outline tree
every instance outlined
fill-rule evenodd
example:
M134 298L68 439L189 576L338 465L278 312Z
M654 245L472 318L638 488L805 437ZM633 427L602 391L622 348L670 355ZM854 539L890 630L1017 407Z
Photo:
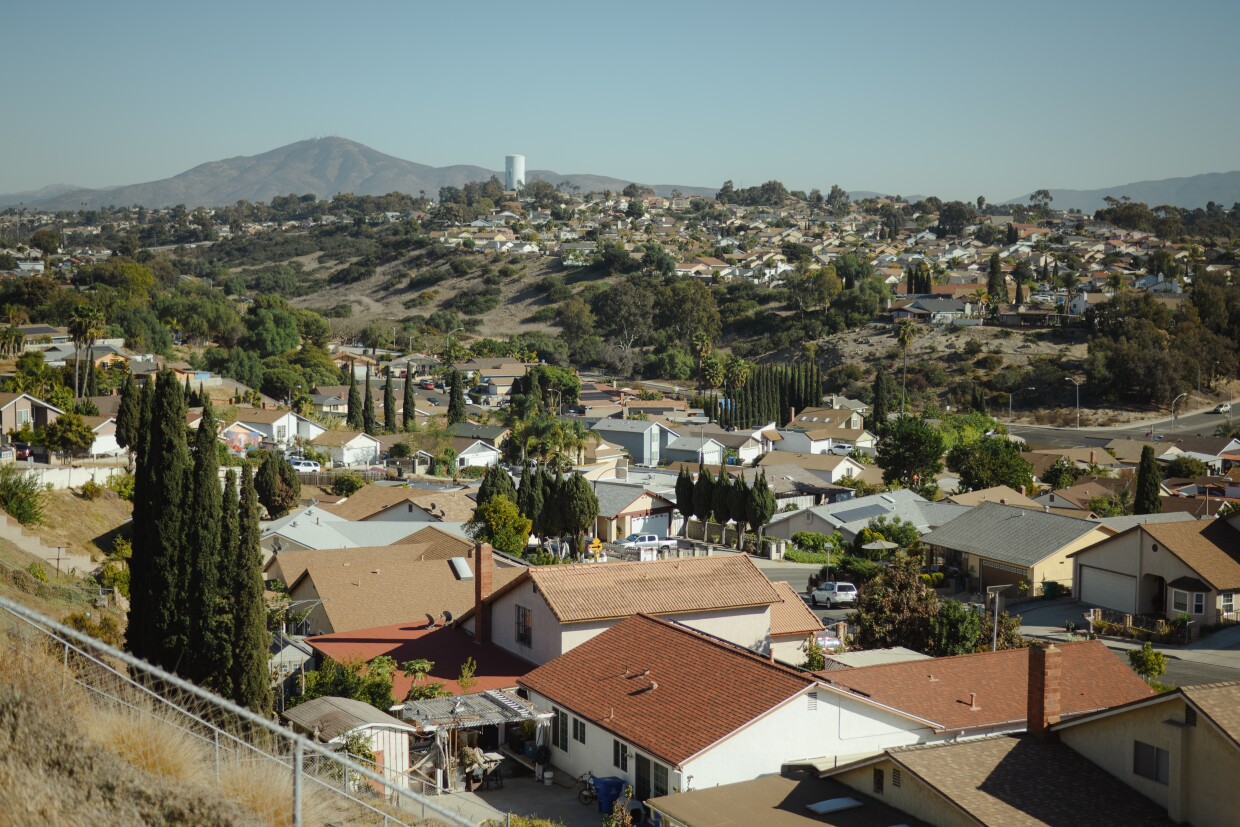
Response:
M1060 456L1042 475L1041 482L1049 486L1052 490L1056 490L1073 486L1082 473L1071 460L1066 457Z
M935 475L941 471L944 440L938 430L923 420L902 416L890 423L887 434L877 447L877 463L883 470L884 483L898 483L906 487L918 487L933 484Z
M693 514L704 523L709 523L712 513L714 480L710 470L699 464L698 474L694 489L693 506Z
M447 413L447 420L449 425L455 425L466 421L467 415L463 384L464 380L462 374L452 367L446 375L447 380L451 383L449 403Z
M1000 304L1006 304L1008 299L1006 283L1002 269L1000 255L996 252L991 255L989 262L988 279L986 291L990 297L992 310L996 310Z
M896 337L898 346L902 354L902 379L900 416L905 416L907 377L907 360L908 352L917 334L916 323L909 319L903 319L898 324Z
M543 491L540 471L531 470L529 462L524 463L516 501L522 514L531 520L533 529L537 534L542 535L540 518L543 507Z
M770 520L775 513L776 503L774 494L769 485L764 470L758 477L750 491L746 512L746 518L752 531L760 533L762 529Z
M723 527L732 519L731 509L732 501L732 480L724 466L711 492L711 514L714 521L720 525L722 534Z
M938 596L920 577L918 557L900 555L887 567L860 593L854 618L857 628L856 642L861 649L884 648L902 646L921 652L931 650L931 620L938 612Z
M371 375L370 368L368 365L366 369L363 391L362 406L362 429L365 433L373 435L377 432L377 427L371 383Z
M235 587L243 575L238 568L240 562L238 553L240 509L237 474L232 468L226 472L221 499L219 541L217 601L214 607L213 639L224 644L221 652L209 651L204 653L210 664L204 671L207 675L206 686L224 697L232 697L234 618L233 602Z
M416 419L415 400L413 388L413 381L414 375L411 363L407 362L403 390L402 429L407 432L414 430L416 426Z
M185 659L185 675L203 685L211 685L222 668L227 669L227 654L231 641L217 639L216 611L221 600L219 579L221 547L222 495L219 480L219 453L217 449L217 425L210 400L206 400L194 441L186 530L187 562L188 572L187 595L191 596L185 607L188 617L187 639L189 650L197 656Z
M121 400L116 420L116 436L118 445L133 451L138 443L138 429L140 414L140 392L132 373L127 373L125 381L121 391Z
M1133 649L1128 652L1129 663L1134 672L1151 684L1166 672L1166 655L1162 652L1154 649L1151 642L1147 640L1140 649Z
M951 201L944 204L939 211L938 225L943 235L962 235L967 224L975 219L975 210L969 205L960 201Z
M348 698L365 702L385 712L393 705L393 674L396 668L395 660L388 656L379 656L367 663L358 658L341 662L326 657L319 669L305 674L305 691L294 699L295 704L316 698L330 696Z
M258 502L254 477L249 466L245 466L242 477L235 564L232 568L238 578L233 584L232 602L233 618L232 631L233 659L231 677L234 702L259 714L269 714L272 703L268 665L269 653L269 636L266 628L267 612L263 598L264 590Z
M1155 514L1161 512L1160 484L1160 477L1154 452L1153 447L1147 445L1143 447L1136 477L1136 490L1133 505L1133 514Z
M510 502L516 504L518 499L517 491L510 474L498 463L487 468L482 480L476 496L476 506L481 506L496 496L506 496Z
M1013 278L1016 284L1014 303L1019 306L1024 304L1024 285L1033 280L1034 274L1031 266L1027 260L1021 259L1016 265L1013 271Z
M579 473L574 473L564 481L561 491L560 503L562 512L562 528L578 538L594 528L599 512L599 504L597 496L589 481Z
M1204 462L1189 455L1178 455L1169 463L1167 468L1168 476L1182 478L1195 479L1207 474L1208 469Z
M683 530L686 537L688 530L688 519L694 515L694 482L692 476L685 466L682 466L678 475L675 487L676 507L684 519L684 526Z
M1004 485L1018 491L1025 491L1032 483L1032 466L1021 454L1020 445L1003 436L995 435L983 437L971 443L959 442L947 453L947 466L960 474L962 490L973 491Z
M430 699L449 696L451 694L445 690L443 682L426 682L434 667L434 662L427 659L421 658L400 663L400 667L404 675L414 679L403 701L412 701Z
M875 433L881 436L885 433L888 423L890 402L893 395L890 378L880 364L876 369L872 388L873 398L873 408L871 418L871 427Z
M389 434L397 432L397 414L393 389L392 384L392 374L390 368L385 378L384 395L384 430Z
M959 601L952 599L941 600L937 611L929 619L929 654L935 657L945 657L972 653L978 651L983 642L982 631L982 614L967 607Z
M520 557L524 553L531 531L532 521L522 514L514 502L506 494L496 494L478 505L471 520L465 526L467 534L476 541L488 543L498 551Z
M46 426L43 432L43 443L49 450L64 454L71 454L89 449L94 442L95 435L92 429L84 421L81 415L72 411L60 415L57 419Z
M360 431L364 429L361 398L356 383L356 375L351 362L347 368L349 376L349 386L346 413L346 423L350 430Z
M806 655L806 660L802 663L801 668L810 671L819 671L825 669L825 654L823 649L818 643L815 635L811 633L806 638L804 644L804 648Z
M288 460L272 452L268 452L263 458L255 479L255 484L258 498L272 520L287 513L297 503L300 493L300 479Z
M730 487L730 499L729 510L731 518L735 523L738 532L737 543L737 549L744 549L745 529L749 515L749 504L752 493L752 489L746 482L743 476L738 476L733 481Z

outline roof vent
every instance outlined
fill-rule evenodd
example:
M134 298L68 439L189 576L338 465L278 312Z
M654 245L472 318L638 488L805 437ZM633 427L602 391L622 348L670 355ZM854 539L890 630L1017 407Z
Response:
M940 682L940 679L936 678L933 674L929 674L928 677L929 682L933 683L936 682Z
M969 707L970 711L980 711L981 708L977 705L976 700L976 693L971 692L969 695Z

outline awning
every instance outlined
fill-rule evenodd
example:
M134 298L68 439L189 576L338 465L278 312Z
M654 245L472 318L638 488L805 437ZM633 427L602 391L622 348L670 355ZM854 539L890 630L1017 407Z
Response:
M424 733L442 728L447 729L475 728L550 717L552 713L540 713L525 700L500 690L488 690L483 693L406 702L400 709L400 714L403 719L419 726Z

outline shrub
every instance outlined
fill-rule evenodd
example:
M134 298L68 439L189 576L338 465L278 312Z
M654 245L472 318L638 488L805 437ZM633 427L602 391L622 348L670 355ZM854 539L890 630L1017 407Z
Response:
M101 496L105 487L92 479L82 485L80 491L80 496L87 501L92 501Z
M102 587L114 589L128 599L130 595L130 572L126 563L115 561L109 561L100 570L98 577L99 582Z
M40 583L45 583L49 580L45 568L42 563L36 561L31 563L25 570L32 576L34 580Z
M786 550L784 554L784 560L791 562L800 563L823 564L827 562L827 554L824 552L818 552L805 550L793 547Z
M356 473L348 472L346 473L336 474L333 478L331 492L337 496L346 497L350 496L366 485L366 480L360 475Z
M1005 363L1003 358L1000 354L991 353L980 357L975 361L975 366L984 370L995 370L1001 367Z
M114 647L121 648L124 644L124 638L117 619L109 614L102 614L97 619L92 616L90 612L79 611L67 615L62 622L69 627L94 637Z
M457 476L468 479L480 479L484 476L487 469L485 467L475 466L470 466L459 470Z
M43 515L44 490L34 475L21 471L16 465L2 465L0 469L0 507L23 525L31 525L40 523Z
M133 474L127 472L122 474L115 474L110 477L107 482L107 486L122 498L128 501L132 501L134 496L135 478Z
M400 459L412 456L413 450L411 446L408 442L399 442L392 445L389 451L390 458Z

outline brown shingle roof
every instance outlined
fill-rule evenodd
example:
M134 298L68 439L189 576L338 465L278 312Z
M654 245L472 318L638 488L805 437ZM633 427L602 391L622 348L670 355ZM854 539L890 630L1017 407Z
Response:
M821 631L824 627L821 621L790 584L784 581L772 581L773 586L781 598L780 602L771 605L771 638L786 637L804 637L812 633Z
M344 446L360 436L369 436L360 431L342 430L328 430L314 438L311 443L315 445L338 446ZM374 437L368 437L371 439L377 439Z
M1234 742L1240 747L1240 681L1184 687L1178 690L1204 715L1214 723Z
M305 572L311 562L331 560L340 565L369 566L381 565L390 560L403 563L436 560L447 560L453 557L470 557L471 547L467 544L461 546L437 542L411 543L406 539L388 546L380 546L326 549L291 549L278 552L267 565L270 570L277 564L286 584L291 585Z
M1047 742L1027 735L984 738L954 744L887 750L886 757L917 777L981 825L1009 827L1088 824L1100 827L1129 827L1133 825L1171 825L1162 809L1066 746Z
M620 618L640 613L662 615L752 606L773 605L782 599L768 578L760 572L748 557L728 555L655 561L534 567L527 570L530 577L556 617L564 623Z
M864 667L819 673L830 684L864 694L874 701L935 723L940 731L963 730L1026 722L1029 652L1024 648ZM1061 715L1066 717L1113 706L1150 696L1153 690L1099 641L1061 644ZM976 709L970 708L970 694L976 697Z
M405 502L413 503L434 516L448 522L465 522L472 518L475 503L462 490L448 491L429 491L398 486L367 485L342 502L325 508L343 518L356 521L365 520L395 505Z
M1240 588L1240 533L1225 521L1203 521L1196 521L1146 524L1141 527L1148 535L1195 571L1217 590Z
M252 423L271 424L290 414L290 410L262 409L243 407L236 407L233 420L245 423Z
M519 683L671 765L676 767L765 713L814 685L813 679L754 654L679 626L641 614L627 619L526 675Z

